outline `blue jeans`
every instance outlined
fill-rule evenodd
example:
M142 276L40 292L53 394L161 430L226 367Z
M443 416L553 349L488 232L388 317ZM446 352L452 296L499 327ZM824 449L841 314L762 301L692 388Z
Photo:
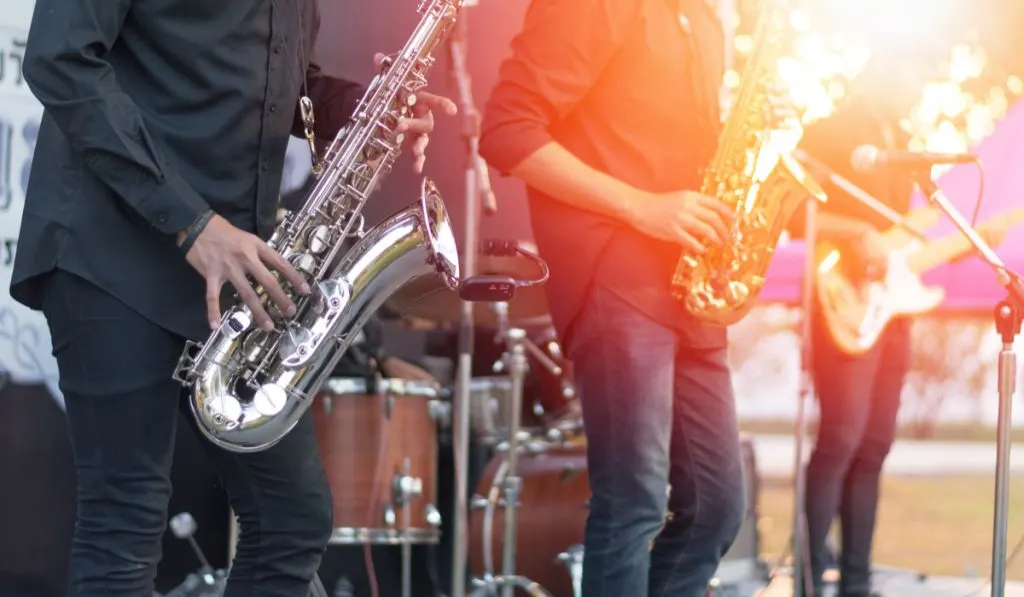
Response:
M77 514L69 570L69 597L140 597L152 595L156 566L161 556L161 541L167 527L173 445L179 409L185 407L181 387L170 378L185 341L155 325L91 283L58 270L46 282L43 309L49 325L60 372L77 475ZM241 532L225 597L275 596L288 597L307 595L332 529L331 493L318 454L310 413L275 447L253 454L233 454L202 441L228 492Z
M910 365L910 320L898 320L891 323L876 345L864 355L854 357L841 353L818 327L815 334L813 352L815 381L820 407L820 420L816 444L808 464L806 498L805 502L811 569L819 594L822 574L833 561L827 545L827 537L836 515L840 517L842 549L838 562L840 571L840 594L867 594L871 584L871 553L879 494L880 472L895 438L900 398L905 377Z
M683 348L677 332L654 322L615 295L595 284L583 305L568 343L568 356L573 362L587 437L588 470L592 494L586 527L582 591L585 597L696 597L703 596L722 556L728 551L739 529L745 506L740 450L730 374L727 364L727 349L697 350Z

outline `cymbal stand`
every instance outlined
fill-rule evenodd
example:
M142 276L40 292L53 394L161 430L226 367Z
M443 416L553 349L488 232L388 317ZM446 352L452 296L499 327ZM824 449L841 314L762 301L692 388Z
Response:
M928 199L946 214L976 250L977 255L993 269L1000 283L1008 292L1008 298L998 304L994 310L995 326L1002 339L1002 347L998 359L998 415L992 555L991 596L1001 597L1005 596L1007 547L1007 527L1009 492L1009 464L1011 443L1012 403L1016 382L1016 356L1013 349L1015 338L1020 333L1024 311L1024 278L1009 269L945 196L928 171L914 172L913 180Z
M508 375L511 381L511 398L508 404L509 432L506 473L502 481L505 505L502 547L502 572L498 577L487 571L483 579L475 581L474 597L495 596L499 587L501 597L513 597L515 587L521 588L533 597L552 597L549 593L537 583L515 573L516 549L516 511L519 506L518 497L523 480L518 476L518 459L520 448L521 409L523 401L523 387L528 365L525 346L527 342L525 330L508 326L507 318L498 310L499 332L506 346Z

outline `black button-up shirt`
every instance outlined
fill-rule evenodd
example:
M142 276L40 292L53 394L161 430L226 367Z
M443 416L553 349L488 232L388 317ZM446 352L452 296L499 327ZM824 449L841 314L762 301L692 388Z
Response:
M480 154L503 175L553 139L588 165L635 187L655 193L700 188L701 173L714 152L720 127L718 92L724 69L724 38L716 13L704 0L536 0L528 10L523 28L513 41L511 57L501 65L499 80L485 106L480 145ZM687 346L708 348L726 345L723 327L697 322L671 294L670 281L682 251L680 245L655 240L614 219L576 208L531 188L528 192L532 227L539 250L551 269L546 287L553 321L565 338L591 284L599 284L663 325L680 331Z
M305 81L314 104L318 137L329 140L344 125L362 94L359 84L325 76L310 59L320 24L316 0L81 0L71 3L56 0L37 0L27 44L24 68L25 81L45 108L27 192L11 289L12 297L32 308L40 308L40 277L57 267L95 283L158 324L174 332L197 339L207 337L203 281L175 246L175 235L209 207L240 228L268 237L274 229L285 150L289 133L302 133L296 104Z

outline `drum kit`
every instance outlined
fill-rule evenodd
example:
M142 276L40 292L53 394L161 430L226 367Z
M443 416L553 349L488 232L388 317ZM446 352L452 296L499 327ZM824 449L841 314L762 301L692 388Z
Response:
M583 531L589 488L587 482L581 414L569 363L543 310L547 307L540 292L513 306L509 303L494 303L479 311L480 328L496 328L495 340L504 352L487 375L471 377L468 388L471 439L494 452L469 503L469 563L473 574L472 595L512 595L515 586L537 596L579 597ZM439 436L451 428L454 390L438 383L419 380L332 378L323 385L312 406L320 453L332 491L335 527L330 543L336 545L392 545L402 549L402 596L411 597L411 546L440 543L441 509L437 504ZM424 321L443 326L458 316L458 297L440 293L425 301L403 303L403 297L431 295L416 287L404 290L390 305L421 327Z

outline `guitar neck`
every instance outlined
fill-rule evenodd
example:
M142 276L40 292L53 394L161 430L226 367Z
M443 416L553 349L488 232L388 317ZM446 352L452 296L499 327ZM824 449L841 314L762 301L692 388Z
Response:
M971 253L975 249L967 238L958 230L937 239L925 242L921 248L908 258L908 264L915 273L921 274L929 270L960 258ZM997 225L1004 226L1008 229L1024 222L1024 208L1017 208L996 217L982 224L979 228Z
M921 248L909 257L908 264L915 273L921 274L932 269L956 260L968 254L973 250L973 245L958 231L931 241L925 242Z

